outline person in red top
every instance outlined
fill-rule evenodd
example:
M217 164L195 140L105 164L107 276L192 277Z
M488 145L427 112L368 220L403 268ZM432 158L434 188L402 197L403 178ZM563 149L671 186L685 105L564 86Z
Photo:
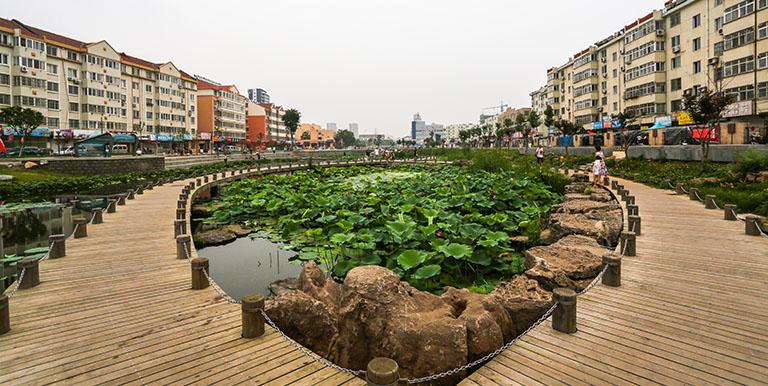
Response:
M5 147L3 140L2 142L2 138L0 138L0 154L8 153L7 152L6 145Z

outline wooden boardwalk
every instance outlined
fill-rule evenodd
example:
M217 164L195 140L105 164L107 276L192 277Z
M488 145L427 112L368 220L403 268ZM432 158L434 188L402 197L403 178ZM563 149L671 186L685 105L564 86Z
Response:
M614 288L597 285L588 293L578 298L577 315L579 332L569 335L554 331L549 320L539 326L509 349L464 380L461 385L622 384L706 385L711 384L768 384L768 238L744 235L744 223L723 221L723 210L706 210L701 203L661 190L626 181L621 181L636 198L642 220L642 235L637 238L637 256L622 258L622 287Z
M265 336L251 340L241 339L241 306L227 303L211 289L196 291L190 290L190 266L187 260L176 260L173 227L177 198L184 181L153 188L119 208L116 214L105 214L104 224L88 226L88 238L67 240L67 256L61 259L50 259L41 263L41 284L33 289L20 290L10 303L12 331L0 337L0 385L63 384L236 384L240 383L282 385L290 383L316 385L363 384L361 380L317 364L287 343L273 330L268 327Z

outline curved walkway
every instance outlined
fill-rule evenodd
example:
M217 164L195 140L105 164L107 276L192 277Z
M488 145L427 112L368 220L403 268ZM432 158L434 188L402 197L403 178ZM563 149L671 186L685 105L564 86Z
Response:
M177 260L173 230L176 204L181 188L192 179L156 187L118 207L117 213L104 215L104 224L88 226L88 238L67 240L67 257L46 260L40 264L41 285L21 291L10 301L11 331L0 336L0 385L56 384L195 384L224 383L334 385L363 383L360 379L317 364L282 339L268 326L264 336L251 340L241 339L241 309L217 296L212 288L196 291L190 290L190 264L185 260Z
M532 331L511 348L482 367L460 384L464 385L611 384L694 384L768 384L768 242L768 238L745 235L743 222L723 220L723 210L707 210L697 201L628 181L620 181L636 198L642 220L642 235L637 238L637 256L622 258L622 287L614 288L598 285L578 300L577 319L579 332L571 335L555 332L549 320Z

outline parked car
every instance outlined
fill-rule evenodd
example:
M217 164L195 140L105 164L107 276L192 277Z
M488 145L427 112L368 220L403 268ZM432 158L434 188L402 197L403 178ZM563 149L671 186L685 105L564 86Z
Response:
M118 144L112 146L112 154L128 154L128 145L124 144Z

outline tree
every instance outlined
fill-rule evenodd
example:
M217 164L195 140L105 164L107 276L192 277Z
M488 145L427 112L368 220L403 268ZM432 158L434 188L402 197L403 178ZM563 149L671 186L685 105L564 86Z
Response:
M354 145L356 141L354 135L354 133L348 130L344 129L337 132L334 138L339 148L346 148Z
M541 125L541 121L540 117L536 111L531 111L529 115L528 116L528 122L532 130L537 128Z
M544 125L548 128L554 127L553 126L555 122L554 118L555 112L551 105L547 105L547 106L544 112Z
M28 108L23 108L19 106L12 106L1 109L0 112L0 122L1 122L9 126L16 131L22 133L21 145L19 149L19 157L21 157L23 152L25 137L31 134L34 129L40 126L45 122L45 118L42 113Z
M511 140L513 131L512 126L513 128L513 122L511 118L507 117L506 117L503 122L504 130L505 135L507 138L508 147L511 148L512 141Z
M523 133L524 143L524 148L527 148L528 137L530 133L530 128L525 124L527 123L526 116L521 113L517 114L515 122L517 130L518 131Z
M694 122L705 125L700 130L700 141L702 152L702 171L706 164L709 153L709 145L712 135L719 127L723 114L727 108L734 100L733 96L725 94L721 91L714 91L707 89L700 89L696 95L692 95L684 96L683 103L683 110L689 113Z
M632 139L629 131L629 127L635 125L638 118L632 110L625 109L625 111L619 113L612 116L613 119L618 121L622 138L622 147L626 160L628 150L631 144Z
M462 145L466 145L471 136L471 132L470 128L465 130L460 130L458 136L459 134L459 139L462 144Z
M301 136L301 139L306 141L311 139L311 135L310 135L309 131L304 131Z
M571 122L567 120L559 120L554 123L554 125L559 132L563 135L572 135L576 133L579 128ZM564 141L565 153L568 154L568 149L567 142Z
M284 124L289 131L291 143L292 149L295 145L295 132L297 131L301 118L301 114L297 109L293 109L286 110L282 119Z

